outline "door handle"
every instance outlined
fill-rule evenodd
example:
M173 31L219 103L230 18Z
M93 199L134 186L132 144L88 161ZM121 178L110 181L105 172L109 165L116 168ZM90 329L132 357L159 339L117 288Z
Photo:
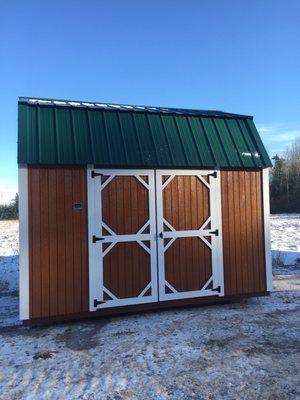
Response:
M160 232L159 234L159 238L163 239L163 232Z

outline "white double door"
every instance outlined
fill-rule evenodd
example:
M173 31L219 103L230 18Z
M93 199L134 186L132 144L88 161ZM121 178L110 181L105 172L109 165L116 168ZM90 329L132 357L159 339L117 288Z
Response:
M88 168L89 270L90 310L170 300L207 296L224 296L223 271L220 175L220 171L198 170L117 170Z

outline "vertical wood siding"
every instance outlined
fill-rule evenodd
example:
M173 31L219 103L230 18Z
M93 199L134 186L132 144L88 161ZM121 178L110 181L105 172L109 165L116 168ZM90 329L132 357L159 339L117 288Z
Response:
M87 208L86 169L81 167L47 168L30 167L28 171L29 199L29 247L30 269L30 318L46 317L60 315L83 312L88 310L88 272L87 249ZM82 210L74 209L74 203L81 202Z
M104 258L103 265L103 280L104 286L118 298L120 299L132 297L137 297L150 282L151 280L151 275L150 256L137 242L122 242L115 245ZM111 299L105 295L105 299Z
M197 230L208 218L210 214L209 211L209 192L206 186L195 176L175 176L172 180L165 188L163 191L163 217L177 230Z
M88 268L87 245L87 202L86 169L82 167L51 168L45 167L30 167L28 170L29 216L30 310L30 319L88 312ZM262 189L262 171L222 171L221 176L225 296L249 294L266 291ZM126 205L133 210L139 211L136 224L127 225L126 213L118 219L112 217L113 201L110 190L115 189L114 185L109 186L103 198L107 200L106 215L106 222L122 221L122 226L114 227L118 232L134 231L144 222L146 205L143 193L136 195L136 190L140 186L134 182L126 192L131 194L131 201ZM182 230L194 225L193 220L203 219L204 215L196 216L191 205L197 204L200 198L192 180L188 185L189 190L182 195L182 201L178 196L178 207L165 207L164 212L172 224L187 224L181 227ZM186 247L188 263L191 267L197 259L195 255L196 248L190 243ZM140 276L140 286L132 288L136 294L149 278L146 267L145 273ZM180 209L184 204L188 205L189 218L179 219ZM125 297L133 293L122 293L122 283L118 282L116 287L109 287ZM175 181L164 194L167 200L172 197L172 192ZM200 212L208 213L207 205L201 202ZM81 202L82 210L74 209L74 202ZM110 280L111 272L107 269L105 279ZM188 282L179 276L185 289ZM123 260L131 258L121 251ZM174 270L169 270L170 275L174 274ZM143 266L148 263L144 259ZM118 251L117 257L118 261L120 256ZM117 261L112 260L112 266ZM194 200L194 193L198 194ZM141 194L142 198L135 198ZM191 276L195 277L190 269ZM176 253L175 246L172 251ZM132 271L133 275L138 273Z
M116 176L102 191L102 204L103 220L117 235L130 234L136 234L149 219L149 211L148 190L135 177L127 176Z
M166 279L177 291L182 292L197 290L201 289L212 275L211 250L202 241L202 240L196 237L187 237L183 238L177 238L174 243L170 246L165 254L165 275Z
M132 234L137 234L138 232L149 219L149 209L148 190L135 177L127 176L116 176L102 191L102 204L98 207L102 206L103 220L107 226L113 230L117 235ZM130 242L116 243L103 259L103 283L105 287L120 299L138 296L151 280L151 274L150 255L139 244L134 241ZM107 234L103 228L103 235ZM150 243L143 242L146 246ZM110 298L105 295L105 300Z
M222 171L221 176L222 203L223 233L223 252L224 268L225 296L232 295L263 292L266 291L265 265L264 254L264 237L262 191L262 171Z
M195 176L175 176L163 191L163 217L177 230L197 230L210 217L209 206L209 192L206 186ZM165 268L166 280L177 290L182 292L187 291L200 290L208 280L212 274L211 251L203 242L200 238L187 237L183 238L177 238L165 253ZM165 246L169 240L165 239ZM207 224L207 228L211 225ZM164 226L165 230L168 227Z

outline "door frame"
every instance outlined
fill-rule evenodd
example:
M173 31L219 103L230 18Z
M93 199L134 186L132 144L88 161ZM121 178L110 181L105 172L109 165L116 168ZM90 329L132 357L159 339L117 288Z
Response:
M88 165L87 169L88 217L88 223L89 265L89 311L95 311L100 309L154 302L158 302L157 277L157 255L156 232L155 186L155 174L153 169L143 169L139 170L133 169L102 169L94 168L93 165ZM148 175L148 184L141 179L141 184L148 188L149 210L149 233L142 233L146 228L145 224L136 234L112 235L102 235L102 231L103 223L102 219L101 194L101 183L99 183L99 176L92 177L92 171L100 174L112 176L127 176ZM121 242L136 242L149 253L150 269L151 278L150 282L141 292L138 297L119 299L105 288L103 282L103 258L108 253L107 249L103 251L102 243L109 243L113 244ZM113 300L107 300L101 304L95 305L95 299L100 302L104 301L104 290ZM105 239L95 243L94 244L92 235L100 236ZM150 249L141 242L144 241L150 241ZM151 286L151 295L145 296L144 295ZM107 185L106 180L103 184L104 188ZM105 230L110 230L109 227L105 226Z
M88 225L89 275L89 311L94 311L105 308L147 303L162 301L209 296L224 296L223 256L222 233L221 181L220 177L221 173L220 170L206 170L196 169L192 170L172 169L99 169L90 164L87 168ZM98 306L94 305L95 297L101 301L100 295L99 284L103 286L103 273L99 275L99 263L101 260L100 270L103 270L103 266L99 242L93 243L93 235L99 235L99 231L97 231L97 220L102 222L102 210L99 206L101 201L100 190L96 191L95 178L92 178L92 171L104 173L112 176L114 172L118 175L124 176L149 175L149 209L150 232L147 237L145 233L142 240L150 240L151 244L150 264L151 272L151 296L133 298L117 299L117 301L108 301ZM159 239L159 234L162 230L163 223L162 214L162 180L160 179L162 175L207 175L209 174L215 174L214 183L210 190L210 206L215 208L214 220L211 221L211 231L216 225L219 231L218 238L212 236L212 244L215 240L214 250L212 253L212 270L214 278L214 286L220 286L220 293L204 289L195 291L170 293L165 293L164 264L162 248L163 240ZM119 239L104 240L100 243L124 242L131 237L137 235L118 235ZM198 235L185 230L185 233L179 234L179 237L186 237L186 233L190 233L189 237Z
M157 247L158 259L159 301L175 300L187 298L210 296L224 296L223 258L222 231L221 189L220 176L220 170L191 170L169 169L163 170L156 170L156 207L158 240ZM209 188L210 194L210 217L211 227L209 231L219 230L218 236L212 235L205 235L211 237L211 259L213 283L213 288L220 287L220 292L210 289L206 289L210 282L209 280L201 290L183 292L179 292L168 283L165 278L165 252L164 239L174 237L174 231L164 231L163 226L166 222L163 217L163 190L172 179L177 175L182 176L196 176L201 180L200 176L215 175L209 179L209 183L203 180L201 181ZM205 228L206 222L198 230L188 231L179 231L175 235L177 238L182 237L199 237L200 231L203 235L202 227ZM170 176L171 180L167 179L163 184L162 177L166 175ZM176 292L166 293L165 288L166 284L169 289ZM160 233L163 233L163 238L160 237Z

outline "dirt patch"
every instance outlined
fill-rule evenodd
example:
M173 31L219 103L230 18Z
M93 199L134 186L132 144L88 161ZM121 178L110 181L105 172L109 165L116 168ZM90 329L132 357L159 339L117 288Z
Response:
M121 331L113 333L112 336L117 337L119 337L131 335L135 334L136 333L132 331L128 331L124 330L125 331Z
M81 327L74 323L71 327L66 328L63 333L57 334L55 340L59 343L63 342L66 347L72 350L78 351L82 351L95 348L99 344L98 335L103 327L111 321L108 319L103 319L105 318L93 321L86 323L82 323Z
M42 352L39 352L35 353L35 355L33 357L34 360L43 359L45 360L46 359L52 358L54 354L54 352L46 351Z
M7 292L9 289L9 282L5 280L6 281L0 281L0 294L3 293Z

